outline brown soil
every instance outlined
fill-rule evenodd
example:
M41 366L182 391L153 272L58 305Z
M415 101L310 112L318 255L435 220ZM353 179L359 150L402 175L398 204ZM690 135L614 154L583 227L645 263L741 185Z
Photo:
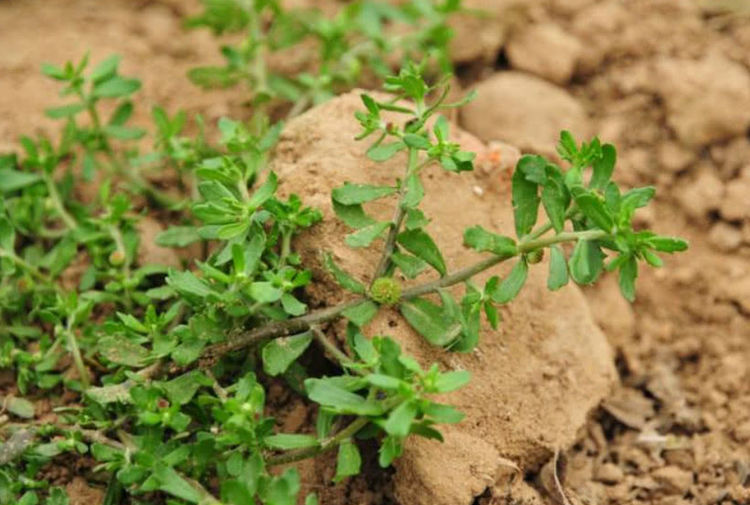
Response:
M319 492L324 504L437 503L544 503L701 504L750 502L750 385L750 165L750 20L736 1L737 11L702 11L698 2L683 0L536 0L531 2L474 0L465 2L500 17L459 22L458 52L464 84L479 86L486 101L461 116L464 127L482 140L520 143L523 149L549 152L548 132L580 125L619 147L621 181L627 185L654 184L659 188L657 205L638 219L664 234L679 234L691 240L691 251L667 261L664 269L642 273L635 306L623 304L612 281L586 291L592 313L615 352L619 383L586 423L584 419L606 388L577 382L588 373L600 378L608 373L587 346L598 333L582 315L588 313L574 289L564 298L575 307L575 318L546 321L533 332L523 329L530 310L548 310L552 295L527 296L506 315L506 325L498 335L485 335L481 356L441 356L445 367L468 366L484 377L460 401L470 420L450 431L446 446L413 444L393 475L367 460L365 475L338 486L331 485L332 459L312 460L301 468L309 487ZM183 75L192 65L216 62L216 44L207 33L180 31L180 19L196 2L132 0L5 0L0 7L0 150L15 149L17 135L57 128L40 113L56 102L56 86L38 75L41 62L61 63L90 49L95 60L115 51L123 55L123 71L143 78L138 117L144 124L151 104L203 113L210 123L222 115L244 115L242 89L205 93L190 85ZM436 234L452 245L461 225L482 222L500 229L510 220L498 170L464 180L465 187L435 178L433 214L447 217ZM309 203L328 208L327 189L344 176L361 181L364 175L342 172L302 191ZM288 143L303 138L304 117L285 137L279 152L281 162L304 147ZM283 409L283 422L304 431L309 417L292 403ZM76 503L96 503L92 490L73 479L67 488ZM456 199L484 210L452 216L438 206ZM323 152L307 137L313 156L302 161L303 170L325 170L311 161L340 154ZM347 156L362 160L355 147L316 131ZM526 374L507 368L509 356L525 354ZM409 350L428 360L430 355L402 332L398 335ZM526 418L543 401L558 416ZM480 422L482 409L509 408L506 415ZM352 103L343 98L327 117L340 120ZM573 334L560 355L544 344ZM564 450L556 464L540 467L556 449ZM520 439L544 431L536 444L519 445ZM515 77L492 74L513 69ZM576 124L571 124L569 111L576 109ZM519 467L524 475L509 483ZM485 191L479 199L472 185Z

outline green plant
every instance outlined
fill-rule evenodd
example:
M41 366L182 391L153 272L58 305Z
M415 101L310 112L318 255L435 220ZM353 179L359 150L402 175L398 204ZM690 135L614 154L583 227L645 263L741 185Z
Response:
M138 198L151 190L123 172L134 172L133 164L95 166L94 176L105 177L94 203L76 200L71 131L83 155L120 159L105 147L112 133L98 123L97 78L82 75L86 64L45 71L66 82L82 102L71 109L89 110L90 127L77 126L72 112L59 147L45 139L23 141L25 156L0 156L0 362L15 371L21 395L3 400L14 420L0 427L6 438L0 450L0 503L63 505L65 495L41 477L44 468L66 454L90 454L108 479L106 505L125 503L214 504L295 504L301 483L294 468L278 473L270 469L332 450L338 451L336 482L361 472L360 438L376 439L380 465L390 466L411 434L441 440L438 424L460 422L463 414L432 399L432 395L456 390L469 381L469 372L422 365L402 352L398 342L387 336L366 337L367 324L383 306L396 306L411 325L432 344L462 353L477 347L482 312L493 327L499 325L498 306L510 302L522 289L530 267L549 254L549 289L595 282L603 270L618 270L623 296L632 301L639 264L661 265L657 252L684 251L685 241L632 228L633 214L654 196L653 187L622 191L612 179L616 156L614 147L595 140L579 145L564 131L558 152L571 165L566 169L539 156L523 156L511 177L516 237L503 236L477 226L464 230L465 247L487 254L480 262L449 272L437 242L430 236L420 204L427 197L421 180L428 170L472 171L474 155L450 140L450 124L440 113L466 102L448 103L445 80L429 86L423 77L424 65L409 64L385 80L388 101L362 94L363 108L356 116L362 127L361 139L373 139L366 154L375 161L404 158L404 174L388 186L347 183L331 192L335 213L352 231L344 240L352 248L383 246L369 286L340 268L328 254L322 260L336 281L353 295L338 305L309 310L304 294L313 276L293 247L295 237L315 226L322 216L294 195L282 199L268 159L282 126L258 130L244 123L222 118L218 146L181 136L185 114L170 117L161 109L154 110L156 152L146 157L160 160L186 181L184 206L168 205L174 224L156 238L160 245L177 249L192 247L197 259L184 270L141 261L136 221L159 207L159 200ZM277 379L318 407L314 433L277 433L266 405L266 384ZM57 407L55 421L36 420L31 398L59 395L63 389L77 394L77 402ZM334 376L320 376L307 369L305 355L314 343L336 364ZM391 221L379 221L367 213L364 205L386 197L396 201ZM509 274L476 287L471 278L505 261L515 262ZM327 322L346 319L346 343L343 349L327 334ZM397 274L413 279L430 268L438 275L404 288ZM466 293L457 301L445 287L464 284ZM104 66L115 83L122 83L110 58ZM76 260L85 268L74 276ZM560 245L572 244L569 256Z
M244 82L252 93L252 103L257 109L272 100L292 103L288 116L294 116L314 104L318 104L355 85L370 74L382 79L391 73L391 68L398 58L402 60L429 58L445 74L451 67L447 46L453 33L447 25L447 17L461 9L459 0L434 1L412 0L395 5L376 0L360 0L349 3L334 16L326 16L317 9L285 9L278 0L204 0L204 13L187 21L187 27L207 27L216 34L235 33L246 34L238 44L222 46L221 52L227 63L223 66L196 67L187 74L193 83L206 88L227 87ZM311 53L304 68L285 72L269 68L268 63L275 56L286 59L290 51L299 51L301 55Z

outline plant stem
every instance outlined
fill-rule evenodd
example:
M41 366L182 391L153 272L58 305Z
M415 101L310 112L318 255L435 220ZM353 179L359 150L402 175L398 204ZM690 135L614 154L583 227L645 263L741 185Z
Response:
M90 379L81 354L75 334L69 322L65 331L66 342L73 357L74 362L82 383L85 389L90 388Z
M307 331L315 324L330 321L337 318L346 310L366 301L368 297L360 296L335 306L315 311L300 317L274 323L247 331L226 342L206 348L202 356L203 366L213 364L215 360L228 353L244 348L264 339L282 337ZM607 232L600 230L588 230L577 232L563 232L553 236L522 241L518 244L516 253L511 255L494 255L439 279L406 289L402 294L402 299L406 300L438 291L440 289L460 283L508 259L559 243L581 240L597 240L609 236Z
M148 181L142 177L135 168L128 170L124 170L122 165L102 128L101 121L96 106L96 102L92 99L86 97L83 91L79 90L78 95L85 104L94 129L100 140L102 149L117 173L121 174L140 191L145 193L149 197L161 206L167 208L174 208L180 203L155 187Z
M323 441L317 446L288 452L280 455L268 457L265 461L267 466L276 466L290 463L313 457L317 455L337 447L343 441L353 436L370 422L370 419L366 417L359 417L333 436Z
M291 251L292 230L283 230L282 233L282 241L279 262L282 266L286 264L286 261Z
M566 242L571 242L579 240L597 240L607 237L609 233L602 230L587 230L576 232L562 232L550 237L527 240L521 241L518 246L518 250L520 254L524 254L556 244Z
M78 228L78 222L68 213L63 204L55 182L51 174L45 174L44 178L48 191L50 197L55 208L60 216L61 219L70 230L74 230Z
M228 341L206 348L201 358L210 361L226 354L246 347L256 342L269 338L278 338L308 331L313 324L329 321L338 317L342 312L359 304L367 299L364 297L358 297L335 306L315 311L300 317L273 323L241 333Z
M336 359L342 367L349 369L362 376L365 372L357 368L350 368L355 362L332 342L318 326L312 326L312 331L316 340L321 346L326 351Z
M401 184L398 194L399 198L391 223L390 229L386 239L384 249L370 284L371 288L373 282L384 275L390 264L391 257L395 248L395 244L397 236L401 228L406 215L406 206L403 204L407 194L406 183L407 179L413 174L417 167L418 157L419 153L417 149L409 148L409 159L405 177Z
M28 272L33 277L46 284L52 284L52 278L44 274L34 266L15 254L14 252L5 250L0 247L0 257L7 257L15 264ZM55 289L59 291L59 286Z
M108 225L108 231L115 244L116 249L123 257L123 262L122 267L123 271L123 275L126 280L129 280L131 276L131 271L130 267L131 261L128 256L121 231L116 225ZM133 306L131 294L131 288L125 287L124 290L126 307L130 310ZM128 282L123 284L128 287Z

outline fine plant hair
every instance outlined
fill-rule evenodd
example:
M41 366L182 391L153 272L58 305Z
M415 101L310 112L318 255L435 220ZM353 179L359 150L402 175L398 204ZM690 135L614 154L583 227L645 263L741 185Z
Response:
M481 344L481 319L496 328L501 324L498 308L518 297L532 268L548 255L548 289L595 282L604 271L616 271L622 296L633 301L639 268L663 264L659 254L686 250L685 241L632 227L634 214L654 197L653 187L622 190L613 178L616 148L597 139L581 143L563 131L557 149L564 166L534 154L521 157L510 180L516 236L505 236L475 225L464 230L464 247L484 254L477 262L449 271L420 204L429 196L421 181L435 169L459 173L473 170L474 155L453 142L446 114L473 97L449 102L448 78L425 79L430 63L407 62L382 84L390 98L362 93L362 108L356 113L363 153L376 162L404 159L403 172L387 186L347 183L332 190L331 201L336 217L350 229L344 244L355 249L372 248L380 252L369 284L345 271L325 251L321 262L347 295L342 303L310 310L304 289L317 280L294 246L323 219L297 195L278 196L279 181L268 162L283 126L266 119L218 120L218 142L207 141L202 121L197 120L198 136L188 136L186 113L153 108L152 150L140 153L147 132L129 124L139 80L119 75L119 57L111 57L90 68L88 58L59 67L46 64L43 73L60 82L72 102L46 112L65 123L59 139L23 137L21 153L0 155L0 365L15 374L18 393L2 399L6 412L0 427L0 503L65 505L68 496L48 481L43 469L86 454L96 462L93 472L106 486L105 505L128 503L293 505L300 494L300 476L291 463L336 450L335 483L362 472L361 439L374 440L379 464L386 468L402 454L406 440L417 435L441 441L440 424L461 422L463 414L433 397L460 389L470 380L469 372L416 361L389 335L369 335L368 324L383 307L395 307L423 339L447 352L470 352ZM265 395L273 382L316 408L315 426L303 433L278 432ZM172 223L155 241L184 255L183 268L147 262L137 223L155 216ZM326 376L309 366L313 345L333 363ZM508 260L511 271L477 286L474 277ZM392 219L379 220L367 213L367 203L392 203ZM145 176L158 168L171 175L178 191L156 185ZM51 398L54 416L36 417L34 399ZM332 321L345 321L346 340L342 345L327 331ZM84 199L79 189L87 185L96 189ZM314 493L304 497L306 505L319 503ZM447 287L464 286L460 297Z

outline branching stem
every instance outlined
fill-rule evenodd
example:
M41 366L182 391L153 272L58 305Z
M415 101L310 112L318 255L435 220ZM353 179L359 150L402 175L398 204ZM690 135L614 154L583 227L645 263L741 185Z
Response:
M391 257L394 251L397 237L406 216L406 210L405 199L407 195L407 180L417 169L418 156L419 152L417 149L409 148L409 159L405 177L401 184L398 195L398 202L393 216L382 254L375 271L370 286L376 280L384 275L390 264Z
M249 346L264 339L282 337L307 331L316 324L337 319L346 310L365 302L367 298L361 295L335 306L311 312L305 315L284 321L277 322L247 331L226 342L209 347L205 350L203 356L204 364L212 364L217 359L226 354ZM598 240L608 236L607 232L599 230L589 230L577 232L563 232L547 237L525 240L518 244L516 254L512 255L494 255L439 279L406 289L402 294L402 299L408 300L423 295L436 292L442 288L449 287L467 280L480 273L506 260L555 244L580 240Z

